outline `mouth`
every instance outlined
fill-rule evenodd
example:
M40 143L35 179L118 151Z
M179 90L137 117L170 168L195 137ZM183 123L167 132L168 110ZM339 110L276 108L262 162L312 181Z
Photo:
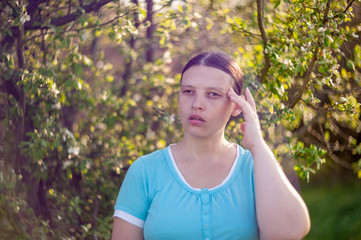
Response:
M200 124L206 122L202 117L198 115L193 114L189 116L188 120L193 124Z

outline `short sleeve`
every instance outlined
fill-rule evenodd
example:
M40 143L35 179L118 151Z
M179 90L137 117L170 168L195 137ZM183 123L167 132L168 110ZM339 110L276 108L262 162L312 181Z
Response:
M116 210L114 216L122 218L127 221L141 227L145 220L146 219L150 203L148 195L149 190L148 187L148 181L146 167L144 164L144 159L140 158L133 163L130 167L126 175L119 192L114 209Z

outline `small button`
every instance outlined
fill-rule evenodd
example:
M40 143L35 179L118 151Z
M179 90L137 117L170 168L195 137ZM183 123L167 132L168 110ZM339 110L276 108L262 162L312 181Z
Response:
M203 200L203 202L206 206L209 202L208 200Z
M208 210L203 210L205 211L202 213L207 214L209 213Z
M211 240L208 238L204 239L207 240Z
M204 227L206 229L208 229L208 224L205 224Z

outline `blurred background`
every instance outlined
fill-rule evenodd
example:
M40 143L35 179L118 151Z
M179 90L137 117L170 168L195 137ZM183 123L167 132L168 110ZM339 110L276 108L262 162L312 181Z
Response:
M205 51L223 51L234 57L244 71L244 85L250 88L255 97L264 135L293 185L303 196L309 208L312 225L311 233L304 239L361 239L361 134L360 113L361 91L361 0L321 0L299 1L285 0L257 1L207 0L198 1L154 0L31 0L2 0L0 7L0 239L110 239L113 209L120 185L130 164L140 156L178 141L182 135L182 127L178 118L177 101L180 73L185 63L196 54ZM241 144L240 125L242 121L241 117L231 120L227 128L227 138Z

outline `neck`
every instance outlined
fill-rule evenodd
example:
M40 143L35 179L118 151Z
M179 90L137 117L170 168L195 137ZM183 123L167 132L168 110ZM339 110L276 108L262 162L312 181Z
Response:
M187 153L191 156L193 156L193 159L198 160L206 159L210 160L217 156L232 145L225 139L223 134L222 133L221 137L213 138L197 138L187 135L185 135L183 139L177 144L182 150L182 152Z

